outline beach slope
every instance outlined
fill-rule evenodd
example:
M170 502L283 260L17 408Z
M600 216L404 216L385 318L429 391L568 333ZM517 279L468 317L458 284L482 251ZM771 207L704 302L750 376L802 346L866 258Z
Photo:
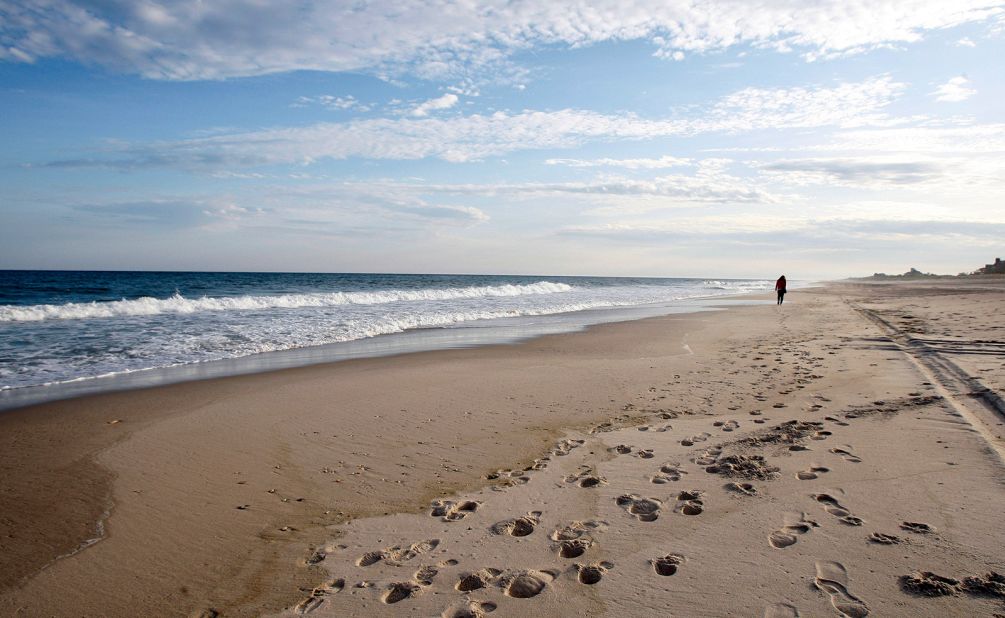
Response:
M926 284L840 284L792 293L781 307L770 303L593 327L585 332L544 337L521 344L358 361L170 386L47 404L0 415L4 445L1 611L20 615L257 615L272 613L331 615L766 615L990 615L1005 612L1000 514L1005 504L1001 405L1005 348L992 312L1005 298L1001 283L941 282Z

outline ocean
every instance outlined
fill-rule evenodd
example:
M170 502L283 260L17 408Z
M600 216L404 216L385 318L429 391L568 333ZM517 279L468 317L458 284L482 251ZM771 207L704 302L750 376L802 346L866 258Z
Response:
M513 340L545 333L573 330L589 324L677 311L691 299L772 290L774 280L464 275L35 271L0 271L0 408L87 392L374 355ZM144 371L143 379L114 379Z

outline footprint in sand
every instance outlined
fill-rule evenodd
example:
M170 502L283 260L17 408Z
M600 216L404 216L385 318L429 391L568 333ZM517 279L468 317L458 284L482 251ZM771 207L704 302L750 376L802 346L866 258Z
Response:
M717 462L718 458L722 451L722 448L711 448L705 450L698 456L693 459L694 463L700 466L709 466L714 464Z
M526 473L543 470L547 468L550 457L545 456L534 460L532 464L520 470L506 469L499 469L494 472L485 475L483 478L493 481L500 480L507 485L524 484L530 480Z
M887 545L899 544L903 542L902 538L893 535L877 532L872 532L868 538L868 542L876 544Z
M644 459L650 459L654 457L653 449L640 449L636 454L637 457Z
M795 544L798 536L808 533L814 528L820 526L816 522L806 519L805 513L785 513L783 516L784 525L781 529L773 532L768 536L769 543L772 547L780 549L788 547Z
M809 437L813 440L826 440L829 436L833 435L832 432L824 430L820 430L813 433L814 434Z
M796 607L787 603L777 603L765 608L764 614L764 618L797 618L801 615Z
M853 463L861 463L862 459L853 453L850 446L845 445L845 448L833 448L829 449L830 452L841 456L846 461Z
M800 480L813 480L818 478L820 474L826 473L830 471L829 468L821 466L815 463L811 463L810 467L807 469L796 473L796 477Z
M324 548L319 547L311 550L309 554L305 560L305 564L309 566L312 565L316 565L325 560L327 553Z
M850 424L837 418L832 416L827 416L823 419L833 423L839 426L848 426Z
M380 599L386 604L394 604L416 595L420 592L420 587L416 584L412 582L391 582Z
M575 563L574 567L578 573L578 581L583 584L592 585L599 583L602 579L604 573L615 567L613 562L606 561L599 562L587 565Z
M706 432L702 432L701 434L695 435L689 438L681 440L680 444L687 447L692 446L696 443L705 442L712 435Z
M900 524L901 528L907 531L918 534L930 534L936 531L934 527L926 523L910 522L905 521Z
M581 466L577 473L568 475L564 479L566 483L574 483L582 488L592 488L607 484L606 478L597 474L595 470L590 466Z
M552 454L558 456L566 456L574 449L582 445L586 441L579 439L563 439L552 449Z
M863 618L869 614L869 610L863 601L848 591L848 574L846 569L841 563L833 561L816 561L816 576L814 583L816 587L830 596L832 606L843 616L850 618Z
M294 613L301 615L308 614L320 608L325 602L327 596L338 593L344 589L345 585L345 580L341 578L337 578L313 589L311 595L297 604L293 609Z
M723 432L731 432L739 427L739 423L733 419L728 421L717 421L713 423L713 426L720 428Z
M915 571L911 575L900 577L901 588L906 592L917 595L929 597L957 595L960 591L961 582L955 579L938 575L927 571Z
M653 498L647 498L634 494L623 495L616 498L616 503L639 520L645 522L652 522L658 519L662 504L660 500Z
M486 587L500 575L503 571L492 568L484 568L476 572L462 573L458 581L455 585L455 589L461 592L469 592Z
M401 563L412 559L419 555L426 553L437 547L440 542L438 538L418 542L406 547L395 546L377 551L368 552L359 558L356 562L358 566L363 567L370 566L383 560L387 564L397 567Z
M677 571L679 566L687 560L683 555L671 553L661 557L649 560L656 574L663 576L673 576Z
M749 483L730 482L723 486L725 490L745 496L756 496L758 492L756 488L753 484Z
M828 494L813 494L812 497L818 502L822 504L825 511L834 516L844 523L853 526L860 526L865 522L860 518L855 516L835 498Z
M660 468L657 474L651 477L651 482L655 484L664 484L668 482L675 482L680 480L683 475L688 473L681 469L678 463L664 463Z
M438 573L438 569L432 566L424 565L417 570L413 576L413 578L420 586L431 586L435 577Z
M575 521L564 527L556 529L551 533L550 538L554 542L553 550L558 552L562 558L575 558L580 556L593 545L594 541L593 537L590 533L595 531L599 532L607 528L607 522L591 520L586 522Z
M548 570L532 570L525 570L511 571L500 576L499 583L505 595L515 598L531 598L541 593L558 575L558 571Z
M466 500L462 501L437 500L432 503L431 517L440 517L445 521L458 521L463 519L468 515L476 511L480 505L480 502Z
M530 477L526 475L526 471L522 470L500 469L493 473L485 475L485 479L494 481L499 480L499 484L493 486L493 489L499 491L511 486L525 484L530 481ZM534 468L529 466L528 470Z
M634 448L632 446L623 444L618 445L607 449L609 453L610 452L620 454L630 454Z
M508 535L516 537L520 537L527 536L534 532L536 525L540 522L541 511L533 511L524 516L499 522L495 524L491 527L491 531L495 534L500 535Z
M703 499L702 501L703 492L697 490L681 491L677 496L678 503L675 509L676 511L686 515L698 515L702 513L704 509Z
M497 604L490 602L469 602L458 606L453 606L447 609L441 614L441 618L481 618L497 609Z

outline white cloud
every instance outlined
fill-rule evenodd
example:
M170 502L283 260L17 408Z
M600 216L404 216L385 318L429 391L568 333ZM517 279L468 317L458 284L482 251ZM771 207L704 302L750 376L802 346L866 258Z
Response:
M975 123L968 119L952 119L948 122L926 122L916 126L873 127L835 132L831 141L817 144L805 145L711 148L703 152L740 153L828 152L895 153L953 153L988 154L1005 152L1005 123Z
M844 83L832 88L823 87L778 89L746 88L723 98L718 102L705 122L717 126L717 130L745 131L754 129L783 127L792 128L831 126L850 127L899 123L904 120L889 117L881 110L902 94L908 85L893 80L890 76L884 75L857 82Z
M1005 153L1005 123L971 124L963 124L943 126L923 126L867 129L839 132L833 142L812 148L816 150L904 153Z
M442 118L429 117L360 119L341 123L321 123L306 127L282 128L217 135L204 138L119 147L98 158L72 159L48 163L50 167L109 167L127 169L150 167L176 167L204 171L216 169L279 164L305 164L322 159L345 159L351 157L400 160L436 158L454 162L471 161L522 150L568 148L592 141L645 140L659 137L688 136L711 132L728 133L766 129L810 128L827 126L852 127L893 124L897 122L882 111L905 87L883 75L861 82L828 87L781 89L745 89L728 96L693 118L647 120L632 114L608 115L580 110L501 112Z
M595 197L626 196L644 198L661 198L661 204L686 203L772 203L780 201L781 197L766 190L762 183L753 182L751 179L727 175L698 174L694 175L668 175L645 180L616 177L601 178L582 182L520 183L477 185L432 185L422 189L439 193L456 193L490 195L517 195L522 196L563 195Z
M948 82L937 87L933 94L938 102L961 102L973 96L977 91L969 86L970 80L964 76L959 76L950 79Z
M557 165L578 168L607 167L616 167L630 169L660 169L693 165L693 160L686 158L680 158L667 155L657 158L616 159L608 158L593 159L589 160L554 158L545 160L546 165Z
M301 96L290 106L295 107L307 107L313 105L317 105L331 110L340 111L354 110L364 112L369 111L370 107L361 103L352 95L343 96L325 95L318 95L316 96Z
M602 174L590 179L564 182L432 183L389 181L377 181L340 184L344 190L360 193L369 192L379 193L384 200L412 199L418 196L434 195L443 198L497 198L504 195L507 200L563 197L564 203L580 202L594 208L593 214L616 214L625 204L632 204L632 208L649 211L659 208L719 204L773 204L785 202L790 196L769 190L764 179L739 176L730 172L731 161L723 159L706 159L693 163L688 174L669 174L648 178L632 178L616 175ZM610 207L612 200L619 205Z
M576 1L500 0L460 3L449 0L387 0L359 3L344 0L250 3L239 0L180 0L169 5L147 0L109 0L99 3L76 0L16 0L0 9L0 59L23 62L46 57L59 57L157 79L212 79L299 70L348 71L366 70L390 77L406 74L440 80L489 75L520 81L525 72L511 62L514 52L545 45L585 46L605 41L646 40L655 46L657 56L679 59L686 53L703 53L746 44L781 52L798 51L810 61L920 41L927 32L1002 16L1001 0L911 0L823 0L803 3L785 2L753 3L746 0L701 0L694 2L660 2L652 0L600 0L588 3Z
M961 241L986 246L994 246L1005 231L1005 224L969 219L935 220L871 217L862 219L853 217L785 217L755 214L743 216L676 217L672 219L571 225L559 230L560 235L595 237L639 243L663 243L671 239L695 239L705 247L724 241L782 246L787 254L799 249L814 248L823 251L869 251L872 264L875 252L895 244L914 245L924 240L932 248L939 245L958 246Z
M834 183L850 186L905 186L937 182L951 171L951 166L945 161L934 159L875 157L847 157L837 158L784 159L760 165L760 169L771 177L789 184L827 184Z
M333 225L348 221L358 226L372 226L379 220L392 222L402 230L417 226L426 227L443 225L467 227L488 221L490 217L483 211L476 207L431 201L423 196L432 193L411 185L381 182L353 183L317 184L297 187L277 186L265 189L259 197L271 206L272 210L285 215L318 221L324 220Z
M955 42L956 46L973 48L976 47L976 43L968 37L964 37Z
M919 154L910 155L866 155L850 157L787 159L757 165L767 179L791 186L819 185L817 186L863 188L890 191L902 197L907 190L952 204L957 211L982 212L998 209L996 198L1005 188L1005 162L999 157L976 152L965 156L927 155Z
M456 105L459 99L457 95L452 93L446 93L440 97L428 100L420 104L413 109L411 113L413 116L420 117L428 116L431 111L448 109Z

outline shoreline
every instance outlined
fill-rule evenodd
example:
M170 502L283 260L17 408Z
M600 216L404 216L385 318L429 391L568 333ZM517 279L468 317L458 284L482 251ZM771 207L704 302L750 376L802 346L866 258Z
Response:
M781 337L798 341L796 333L848 328L870 333L874 327L847 312L834 290L804 290L782 308L759 305L595 325L584 331L539 337L519 343L356 360L89 396L0 413L5 503L20 505L5 521L0 608L59 614L59 607L81 615L165 615L212 609L226 615L258 615L291 607L327 575L329 561L312 559L358 518L423 512L431 500L484 489L493 470L530 468L565 432L605 423L630 428L654 414L720 415L743 407L756 391L740 385L725 388L738 355ZM22 580L39 551L87 534L79 522L100 516L106 494L113 504L105 539ZM892 375L853 386L880 398L892 383ZM52 599L40 593L55 585L72 590ZM837 372L823 382L847 379ZM838 358L854 352L841 346ZM902 367L896 376L914 374Z
M75 558L83 550L99 546L115 534L114 518L119 504L111 488L119 477L106 462L101 461L99 455L151 427L205 406L209 401L240 397L243 390L261 381L283 385L292 380L320 381L332 373L365 373L398 365L410 366L440 360L451 364L466 356L508 359L520 357L524 348L549 348L569 337L589 337L600 331L664 320L685 319L704 320L706 315L723 313L731 308L707 307L697 310L585 325L579 330L534 336L511 343L485 344L472 347L417 351L312 364L253 373L206 378L133 389L109 391L44 402L0 411L0 434L10 440L0 457L0 469L18 471L8 477L18 479L22 495L36 492L38 477L52 481L61 471L74 470L72 482L67 478L64 487L76 486L80 491L67 497L77 508L69 513L43 513L37 508L31 518L45 521L46 536L31 545L59 547L58 553L40 564L36 552L7 553L8 560L0 566L0 603L3 595L66 560ZM354 513L324 513L320 521L285 512L284 519L299 518L301 536L320 543L323 529L358 516L379 515L376 509ZM58 442L63 448L56 459L46 452L35 458L16 446L19 435L41 431L47 441ZM530 461L565 429L552 421L550 428L526 431L536 442L516 451L521 460ZM110 510L105 533L85 548L94 526L81 530L79 525L55 526L47 520L82 520L97 522ZM442 494L472 488L471 479L419 493L408 500L417 506ZM727 302L767 301L752 294L704 299ZM300 571L293 586L314 585L316 577ZM280 609L296 597L289 590L272 610ZM286 561L297 560L288 549L280 552ZM512 463L512 449L497 464ZM33 459L32 474L27 474L25 463ZM240 568L228 577L241 577ZM266 542L271 545L279 539L267 537ZM35 467L44 462L49 466Z
M264 352L237 357L119 372L113 374L81 377L60 382L4 389L0 389L0 413L39 404L107 393L134 390L211 379L253 374L367 358L381 358L420 352L513 344L548 335L579 332L595 325L624 322L673 314L719 310L747 302L759 302L750 298L763 293L699 296L672 301L632 306L598 308L551 314L462 322L448 327L425 327L360 339L308 347ZM537 324L542 318L547 324Z

